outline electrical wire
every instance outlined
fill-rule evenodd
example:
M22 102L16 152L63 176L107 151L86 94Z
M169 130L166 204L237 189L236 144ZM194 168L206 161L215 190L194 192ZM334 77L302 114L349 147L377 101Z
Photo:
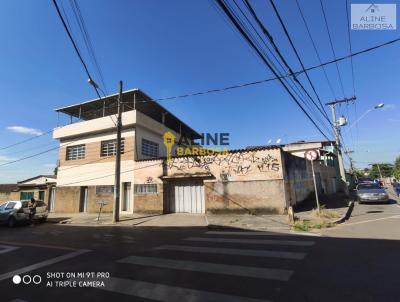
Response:
M277 73L272 67L270 63L263 55L260 51L251 40L245 32L240 26L229 10L226 6L223 0L216 0L218 4L219 4L221 8L241 34L248 43L256 52L264 63L273 73L277 77L280 77ZM329 140L327 136L320 128L305 109L303 107L288 88L283 81L279 78L279 80L282 85L291 97L292 99L307 117L324 137Z
M259 18L248 0L243 0L244 3L248 9L258 25L269 41L277 54L289 71L289 74L292 74L293 79L301 88L306 94L307 96L318 110L325 118L329 124L330 125L331 123L326 113L323 108L321 109L314 100L302 84L298 79L277 46L272 36L264 25Z
M92 63L95 68L100 79L100 81L102 85L105 92L107 92L103 94L108 94L107 89L102 71L97 59L92 41L91 40L89 32L87 29L83 16L78 3L76 0L70 0L70 4L76 20L79 26L80 31L85 43L88 52L92 60Z
M307 71L305 71L305 67L300 56L298 51L294 44L292 39L284 22L273 0L268 1L270 2L277 17L283 29L286 36L289 41L292 48L300 64L313 91L319 103L320 107L324 113L325 117L329 120L329 118L323 105L318 93L317 92L313 83L311 80L309 75Z
M320 64L323 64L319 53L313 38L307 22L300 5L298 1L299 0L295 0L298 9L301 17L306 29L308 36L310 39L314 50ZM333 99L337 99L335 92L327 74L325 67L326 66L321 66L326 80L332 94L333 98Z
M319 0L321 7L325 24L329 39L330 44L334 59L336 60L336 55L333 44L331 35L328 24L327 19L325 12L324 6L323 5L322 0ZM344 88L342 78L340 73L339 68L337 61L335 63L338 76L341 89L341 90L345 99L345 95Z
M223 92L235 89L243 88L251 86L256 85L262 84L281 79L286 78L291 76L291 74L285 74L287 75L273 77L256 81L248 82L245 83L218 88L210 89L198 92L188 93L174 96L158 98L153 99L144 101L137 101L138 103L153 102L172 100L204 95L211 93L216 93ZM400 37L371 47L370 47L348 55L316 65L306 68L302 71L303 70L294 71L294 74L298 75L306 71L310 71L315 69L320 68L324 69L325 66L354 57L359 55L364 54L395 43L400 42ZM0 150L8 149L21 144L28 142L32 140L37 139L45 135L52 133L54 129L50 129L39 135L28 138L6 146L0 147ZM99 111L97 110L89 110L84 112L86 113L92 111ZM118 106L109 106L108 108L115 108Z

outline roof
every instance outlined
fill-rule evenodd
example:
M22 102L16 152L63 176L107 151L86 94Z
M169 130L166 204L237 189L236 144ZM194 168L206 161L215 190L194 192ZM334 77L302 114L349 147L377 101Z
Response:
M47 178L50 178L56 180L57 178L57 176L55 175L37 175L37 176L21 181L17 182L18 185L22 185L27 182L31 182L33 180L41 178L46 178L46 183L47 181L48 183Z
M0 192L4 193L5 192L10 192L18 190L18 188L17 184L0 184Z
M264 150L279 149L283 146L281 145L269 145L267 146L254 146L245 148L228 150L226 151L221 151L221 153L231 153L248 152ZM179 158L190 157L194 157L209 156L207 155L197 155L194 154L190 155L174 155L170 157L173 158ZM139 162L141 161L145 161L164 160L168 158L166 157L158 157L156 158L151 158L141 159L135 160Z
M178 133L182 133L194 139L201 138L200 134L194 130L170 112L139 89L137 88L122 92L122 104L121 106L122 112L129 111L136 109L137 110ZM55 109L56 112L60 112L84 120L89 120L99 118L105 116L117 114L117 110L118 94L112 94L99 99L99 98L68 106ZM164 124L163 121L163 115L164 117Z

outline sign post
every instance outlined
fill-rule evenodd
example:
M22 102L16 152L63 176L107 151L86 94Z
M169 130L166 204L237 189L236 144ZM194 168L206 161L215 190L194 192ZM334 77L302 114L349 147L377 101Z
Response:
M310 151L306 151L304 155L305 159L311 161L311 165L312 171L313 180L315 192L316 201L318 213L320 213L320 206L319 202L318 193L316 182L315 174L314 169L314 164L313 164L316 159L318 159L318 152L315 150L308 150Z

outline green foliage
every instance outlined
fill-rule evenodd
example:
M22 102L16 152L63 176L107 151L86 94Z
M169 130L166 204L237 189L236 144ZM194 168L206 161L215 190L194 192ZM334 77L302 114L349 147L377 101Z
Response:
M380 178L381 174L382 176L383 177L391 177L393 174L394 167L392 164L384 163L380 163L378 164L373 164L370 170L369 171L369 176L372 178Z
M400 179L400 156L398 156L395 161L393 172L395 178L398 180Z

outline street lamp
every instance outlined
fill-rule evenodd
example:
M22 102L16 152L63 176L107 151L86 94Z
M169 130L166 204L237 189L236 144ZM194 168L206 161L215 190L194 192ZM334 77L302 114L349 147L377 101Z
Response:
M383 108L384 107L384 103L381 103L375 106L374 107L374 108L369 109L363 114L352 124L346 129L346 133L351 129L363 118L369 113L374 110Z

